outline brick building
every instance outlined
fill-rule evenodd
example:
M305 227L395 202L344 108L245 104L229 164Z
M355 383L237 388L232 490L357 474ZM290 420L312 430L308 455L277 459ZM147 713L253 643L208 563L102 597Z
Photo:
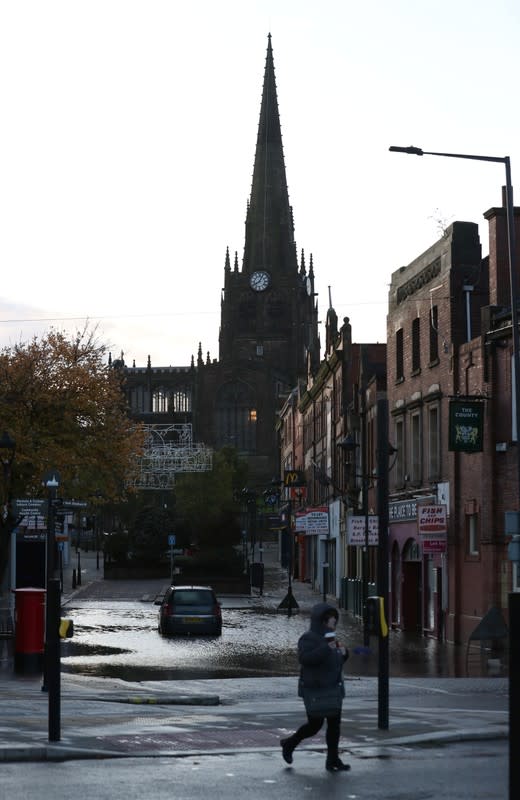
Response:
M377 400L385 390L386 344L353 344L350 321L346 317L340 329L334 309L330 306L327 313L325 354L317 369L293 392L281 410L279 427L282 469L299 469L305 475L306 489L295 498L296 530L292 540L294 575L302 579L309 580L314 587L338 598L345 608L360 614L364 579L373 584L376 574L376 548L349 544L347 530L349 516L373 512L375 505L375 483L372 479L375 465L376 420L375 411ZM327 528L325 532L308 521L316 516L327 515ZM341 446L348 435L351 442L348 452ZM351 595L346 596L345 581L348 576Z
M512 422L512 342L504 208L493 208L485 214L490 230L490 256L482 259L477 224L456 221L437 242L410 264L393 273L389 295L387 378L391 440L398 450L396 463L390 474L390 618L393 626L456 642L466 642L490 607L507 608L507 592L511 585L511 568L507 560L503 511L518 509L518 489L516 478L517 437ZM454 414L458 404L483 416L482 451L467 443L460 449L450 441L450 411ZM446 505L448 535L435 537L418 532L418 518L421 505ZM520 210L515 209L518 238Z

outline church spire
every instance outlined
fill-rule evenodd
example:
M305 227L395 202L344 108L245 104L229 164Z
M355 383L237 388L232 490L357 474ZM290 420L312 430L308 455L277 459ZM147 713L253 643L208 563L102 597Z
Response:
M286 274L297 273L298 268L295 248L292 212L289 202L279 115L271 38L269 34L259 123L250 200L247 211L243 271L248 274L256 270L266 270L274 274Z

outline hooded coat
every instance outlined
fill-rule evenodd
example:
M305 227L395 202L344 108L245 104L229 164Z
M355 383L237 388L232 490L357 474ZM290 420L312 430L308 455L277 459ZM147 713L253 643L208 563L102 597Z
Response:
M325 624L324 620L332 614L338 618L337 608L323 601L312 608L309 630L302 635L298 642L298 656L301 667L301 679L305 688L321 687L331 687L343 681L343 665L349 656L348 649L344 656L340 650L331 648L324 637L326 632L330 630Z

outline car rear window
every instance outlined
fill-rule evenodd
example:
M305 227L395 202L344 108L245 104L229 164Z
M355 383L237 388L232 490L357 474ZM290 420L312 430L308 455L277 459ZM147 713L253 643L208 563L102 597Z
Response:
M204 590L181 590L174 592L170 602L173 602L177 605L207 605L212 604L213 600L212 593Z

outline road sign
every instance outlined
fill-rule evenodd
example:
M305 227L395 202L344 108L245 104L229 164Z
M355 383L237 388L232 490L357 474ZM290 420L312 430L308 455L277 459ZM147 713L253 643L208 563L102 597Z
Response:
M47 509L47 500L41 499L21 498L23 499L15 499L13 502L14 511L17 516L45 516Z
M176 544L176 536L172 534L168 535L168 544L171 548L172 547Z
M83 501L66 500L59 504L59 507L65 510L71 510L83 508L87 507L88 503Z

